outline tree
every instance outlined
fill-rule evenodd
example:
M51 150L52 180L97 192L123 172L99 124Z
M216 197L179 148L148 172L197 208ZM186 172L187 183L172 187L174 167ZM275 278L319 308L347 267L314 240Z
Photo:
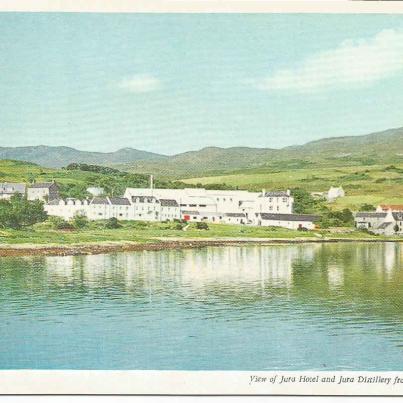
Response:
M310 193L303 189L299 188L295 188L290 191L294 199L294 203L293 208L295 213L300 214L308 213L312 213L316 211L321 202L313 198Z
M9 228L18 229L23 227L32 225L36 223L45 221L47 219L47 215L43 207L43 202L38 200L32 201L28 201L26 198L19 194L14 194L10 200L4 200L0 201L0 226L4 228Z
M376 209L376 207L371 204L365 203L360 206L359 211L375 211Z

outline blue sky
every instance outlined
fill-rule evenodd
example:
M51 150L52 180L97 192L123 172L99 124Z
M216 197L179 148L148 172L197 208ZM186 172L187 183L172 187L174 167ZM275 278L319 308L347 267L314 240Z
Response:
M374 131L403 126L403 15L382 15L172 14L166 15L140 14L0 13L0 146L65 145L85 150L108 151L129 147L170 154L212 146L281 147L332 136L365 134Z

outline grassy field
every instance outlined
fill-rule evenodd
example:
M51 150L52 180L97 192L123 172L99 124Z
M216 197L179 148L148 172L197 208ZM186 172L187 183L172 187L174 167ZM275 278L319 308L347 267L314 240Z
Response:
M343 232L335 233L328 230L309 231L303 232L281 228L265 227L247 227L239 225L209 224L209 230L197 230L193 224L186 231L174 229L174 225L169 223L150 223L128 222L123 223L122 227L117 229L102 229L102 223L91 223L88 228L79 230L57 230L51 229L49 223L45 222L23 230L0 230L0 244L11 245L15 244L62 245L107 242L126 242L124 241L143 243L157 242L162 240L211 239L239 238L240 239L255 238L278 239L315 238L378 239L384 238L368 234L364 232L347 230Z
M376 205L380 203L388 203L403 204L403 164L392 167L385 165L351 166L347 167L284 170L278 171L260 169L235 172L229 175L184 179L183 181L190 184L203 184L221 183L253 191L259 191L263 189L282 189L299 187L311 192L328 190L330 186L343 186L346 192L346 197L338 200L334 205L335 209L348 207L355 211L361 204L368 203Z

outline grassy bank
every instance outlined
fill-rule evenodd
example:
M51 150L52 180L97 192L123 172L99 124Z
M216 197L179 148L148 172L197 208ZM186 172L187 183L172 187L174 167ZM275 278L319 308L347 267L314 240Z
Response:
M122 228L112 229L106 229L102 227L103 223L91 223L88 228L77 230L54 230L47 222L22 230L0 230L0 244L7 245L21 245L25 244L36 245L66 245L92 243L112 242L117 243L134 242L143 244L179 240L190 240L251 239L299 239L303 240L316 239L354 239L365 240L400 239L398 238L390 238L372 235L361 231L354 231L350 229L334 231L328 230L309 231L305 232L272 227L249 227L238 225L209 224L209 230L197 230L194 225L190 225L186 231L175 228L175 224L169 223L153 223L131 222L123 223Z

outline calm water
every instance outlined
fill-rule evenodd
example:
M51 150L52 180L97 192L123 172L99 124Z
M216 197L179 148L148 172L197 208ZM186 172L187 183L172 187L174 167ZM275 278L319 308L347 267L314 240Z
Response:
M64 257L0 258L0 368L87 369L281 370L403 370L403 245L390 244L319 244L209 248L197 250L122 253L109 255Z

